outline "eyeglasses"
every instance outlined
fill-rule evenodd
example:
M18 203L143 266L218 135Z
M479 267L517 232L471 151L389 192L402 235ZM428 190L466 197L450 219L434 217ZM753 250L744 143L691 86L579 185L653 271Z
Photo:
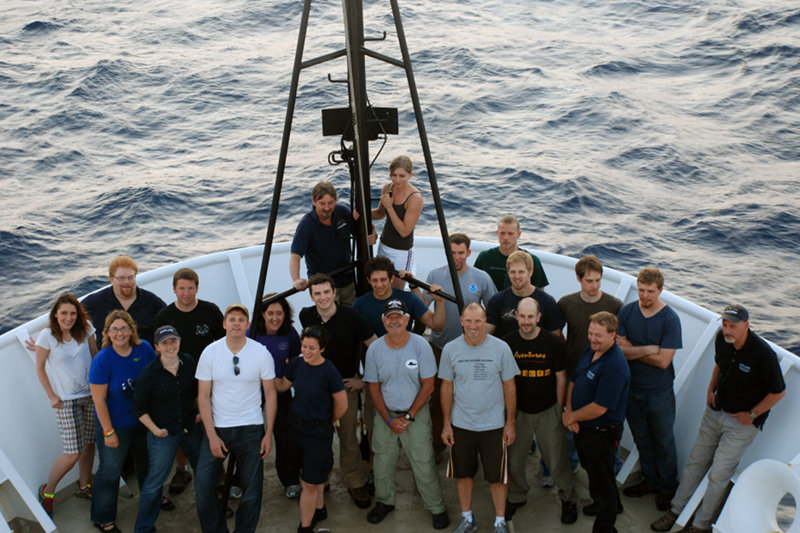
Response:
M240 368L238 367L239 361L238 355L233 357L234 371L234 373L237 377L240 373Z
M131 331L131 329L129 326L125 326L120 328L113 327L109 328L109 333L113 334L122 333L126 333Z
M129 276L113 276L117 281L124 282L131 282L135 280L136 279L136 275L133 275Z

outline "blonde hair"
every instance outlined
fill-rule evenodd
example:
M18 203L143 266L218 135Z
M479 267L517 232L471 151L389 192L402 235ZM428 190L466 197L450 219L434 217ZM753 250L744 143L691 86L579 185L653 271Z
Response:
M113 322L119 319L125 321L127 325L131 328L131 335L129 339L129 344L132 348L143 342L139 339L136 324L130 314L123 310L114 310L108 314L105 320L102 336L102 342L101 347L104 348L112 344L109 335L109 330Z

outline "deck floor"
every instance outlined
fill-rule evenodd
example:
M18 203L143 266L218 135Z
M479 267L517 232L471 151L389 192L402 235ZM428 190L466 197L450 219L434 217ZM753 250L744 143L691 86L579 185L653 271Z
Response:
M367 509L360 509L355 506L341 481L336 466L331 481L331 490L326 495L329 518L317 525L317 531L327 528L334 532L370 533L433 532L430 513L425 510L415 487L409 463L402 455L397 476L397 506L381 524L373 525L366 521ZM589 502L586 474L581 468L576 475L579 500L579 519L575 524L567 526L560 523L560 502L556 488L545 489L538 486L538 460L532 455L528 462L528 478L531 484L527 505L518 510L509 528L511 532L591 531L593 518L582 515L580 508ZM287 499L274 471L274 461L272 453L265 463L264 489L259 532L295 532L299 521L299 512L296 500ZM72 497L65 491L57 496L54 519L61 533L92 533L97 531L89 520L89 502ZM157 524L159 532L199 531L199 525L194 506L194 492L190 487L182 494L171 497L177 508L173 512L161 512ZM624 512L618 516L617 529L622 533L640 533L649 530L649 523L663 514L656 509L652 496L636 499L623 497ZM479 525L479 531L491 531L494 515L489 492L489 485L477 474L473 510ZM138 497L136 487L122 489L119 503L117 524L124 533L132 532L138 508ZM454 481L444 477L445 465L445 461L438 465L452 526L442 531L450 532L454 529L460 513ZM233 532L234 520L229 519L229 528ZM234 510L237 504L233 500L230 504Z

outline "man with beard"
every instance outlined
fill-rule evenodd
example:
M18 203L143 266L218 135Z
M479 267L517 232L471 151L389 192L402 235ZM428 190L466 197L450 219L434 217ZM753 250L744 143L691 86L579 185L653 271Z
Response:
M749 329L749 312L740 305L729 305L721 312L722 324L715 341L715 361L707 393L707 405L696 440L683 471L680 484L667 513L650 525L654 531L669 531L707 472L708 484L700 506L696 512L690 531L694 533L710 533L714 514L724 500L729 482L744 452L762 428L771 408L786 394L783 376L776 354L765 341Z

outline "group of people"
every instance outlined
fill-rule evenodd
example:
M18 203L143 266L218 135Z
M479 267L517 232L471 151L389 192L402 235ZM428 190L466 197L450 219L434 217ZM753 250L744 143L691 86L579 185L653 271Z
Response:
M680 318L660 297L664 280L657 268L644 268L637 277L638 301L625 304L601 290L603 266L594 255L578 260L575 270L580 290L556 300L543 289L549 283L538 257L518 248L520 225L514 216L500 218L497 231L499 246L481 253L471 267L469 237L462 233L450 234L450 249L465 306L461 311L439 291L454 292L448 266L432 269L426 278L431 290L423 295L404 290L403 275L413 269L413 230L422 208L422 196L411 184L412 163L404 156L395 159L373 218L387 217L378 256L368 262L364 273L371 290L356 298L354 274L346 271L328 276L350 261L350 241L359 215L338 203L334 185L322 181L312 189L312 210L301 219L291 246L290 273L295 289L308 291L313 304L298 313L302 333L295 331L290 303L269 293L254 317L243 304L232 304L223 312L212 303L197 299L197 273L183 267L172 277L176 301L170 305L136 285L137 263L122 255L109 265L110 286L79 301L66 293L51 308L49 324L35 342L37 374L56 412L64 449L38 493L43 507L52 514L56 484L78 462L80 469L75 495L91 499L91 519L99 530L114 532L119 482L127 456L132 456L141 492L135 532L154 532L159 511L175 509L162 491L177 461L169 493L181 493L194 476L195 501L202 532L226 532L226 512L219 489L226 457L236 463L230 495L240 498L235 520L237 532L255 531L260 516L264 459L275 445L277 474L288 498L299 498L299 533L308 533L329 514L323 499L333 466L333 434L339 438L339 471L356 506L369 509L366 520L377 525L396 507L395 474L401 447L409 460L420 496L437 530L450 524L435 462L449 448L448 476L455 478L461 514L454 533L470 533L478 529L471 502L479 463L489 484L495 514L493 531L501 533L529 496L526 465L533 441L561 500L561 523L575 523L578 513L574 476L577 458L588 474L591 501L582 512L595 517L593 533L612 532L622 506L615 478L619 439L627 419L640 456L643 481L622 490L629 498L655 494L655 506L667 513L650 526L656 531L668 531L708 470L709 487L691 531L707 532L735 466L785 388L775 353L749 327L749 313L741 306L725 307L701 430L679 483L673 428L675 411L673 356L682 347ZM366 424L374 483L359 446L359 408ZM431 330L429 340L413 332L415 323ZM307 278L300 277L300 258L306 258ZM95 449L100 463L91 479Z

